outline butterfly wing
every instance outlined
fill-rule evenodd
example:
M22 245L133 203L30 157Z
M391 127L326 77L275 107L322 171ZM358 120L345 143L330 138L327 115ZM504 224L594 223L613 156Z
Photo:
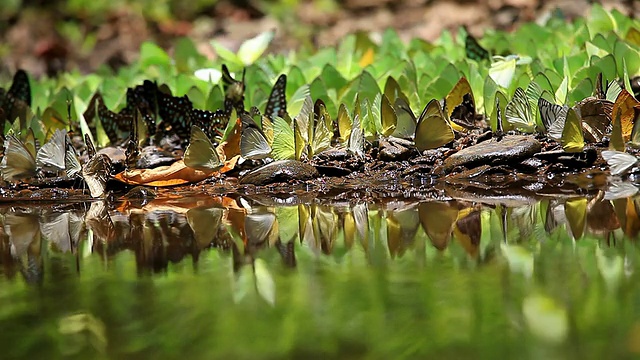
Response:
M276 116L283 117L285 116L287 103L286 102L286 85L287 79L286 75L282 74L278 78L272 89L266 106L264 115L270 119L274 119Z
M223 165L215 148L208 136L197 126L192 126L189 145L187 147L184 154L184 162L186 166L197 170L208 171L215 171L221 168Z
M381 134L386 137L390 136L394 133L397 126L398 118L395 110L386 95L383 94L381 98L381 106L380 113L382 129L381 130Z
M623 174L633 166L640 160L635 156L624 152L612 150L603 150L602 155L603 159L608 163L612 175L619 175Z
M352 120L350 115L344 103L341 103L339 107L337 120L338 126L339 137L342 144L347 143L351 133L352 129Z
M563 131L561 140L563 148L566 152L580 152L583 150L585 142L582 128L581 124L581 120L574 108L570 108L567 113L567 117Z
M270 156L272 150L264 134L256 127L243 127L240 144L241 155L245 158L254 160L266 158Z
M161 128L166 132L177 134L182 139L187 139L190 135L191 131L193 111L193 107L191 102L186 95L181 97L177 97L159 92L158 93L158 112L163 121Z
M110 175L112 166L109 157L103 154L95 154L82 168L82 176L86 185L88 186L91 196L94 198L102 197L106 191L106 185Z
M74 178L80 175L82 171L82 167L79 160L76 152L70 140L68 134L65 138L65 148L66 146L65 155L65 171L68 178Z
M635 116L634 108L640 104L627 90L623 89L619 94L615 101L611 110L610 114L614 114L620 110L622 132L624 140L627 141L629 140L633 131Z
M414 140L415 140L415 144L419 151L438 148L454 140L455 136L452 128L448 121L445 118L439 103L436 99L432 99L425 107L418 120Z
M36 162L34 157L21 140L13 134L7 134L4 144L4 155L0 164L0 171L4 180L7 181L15 181L36 176Z
M474 60L479 62L483 60L490 60L489 52L481 46L478 42L472 35L467 32L465 39L465 51L467 58Z
M294 132L291 126L287 121L280 117L276 117L274 120L274 139L272 145L272 156L276 159L280 160L287 159L295 159L295 143Z
M361 158L364 157L364 131L361 126L359 117L360 116L356 115L353 120L352 126L349 137L348 146L349 151L356 156Z
M242 81L238 81L232 77L227 67L223 63L222 68L222 75L223 87L225 94L225 100L224 104L225 108L225 112L228 118L230 117L232 108L235 108L238 114L244 113L244 97L245 85L244 81L246 69L243 72Z
M396 137L403 138L410 138L414 136L417 123L417 120L408 102L400 97L395 100L394 109L397 117L397 121L395 130L392 135Z
M65 171L65 163L66 143L67 131L62 129L57 129L47 143L43 145L37 153L36 160L36 165L46 171L55 172Z
M560 140L561 138L568 110L568 105L561 106L550 102L544 98L540 97L538 101L538 106L540 113L541 119L549 137L556 140Z
M475 122L476 111L475 106L475 102L470 85L466 77L462 77L456 84L445 98L445 106L447 110L447 115L450 120L459 125L468 129L472 129L476 127Z
M597 99L593 97L590 97L583 100L577 104L580 112L580 116L582 120L582 125L585 132L585 138L590 142L598 142L602 141L603 137L611 132L611 117L613 104L607 100Z
M130 118L122 114L115 113L107 108L101 95L96 98L98 117L103 128L108 137L111 144L116 144L119 139L119 132L127 130L130 123Z
M506 120L516 128L524 132L533 132L535 129L535 120L528 100L525 91L519 87L516 90L512 99L506 106L505 113Z

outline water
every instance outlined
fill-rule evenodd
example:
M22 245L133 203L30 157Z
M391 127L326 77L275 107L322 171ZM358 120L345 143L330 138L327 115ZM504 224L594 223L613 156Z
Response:
M318 201L294 205L295 199L200 197L158 200L143 205L126 203L107 205L101 202L35 207L2 207L0 247L0 358L118 358L188 359L247 358L546 358L634 358L640 356L640 295L637 241L640 228L640 198L609 199L608 193L594 196L576 198L474 202L458 200L438 202L390 201L376 204Z

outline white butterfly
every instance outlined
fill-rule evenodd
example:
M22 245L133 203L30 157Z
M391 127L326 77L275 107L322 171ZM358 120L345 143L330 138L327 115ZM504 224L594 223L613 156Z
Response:
M51 137L48 142L43 145L38 152L36 158L36 165L46 171L57 173L65 170L66 137L67 133L65 129L57 129Z
M37 173L37 167L35 157L35 147L31 148L26 145L14 134L8 134L4 142L4 155L0 164L0 171L2 174L2 178L6 181L15 181L35 176Z
M544 98L540 97L538 101L538 106L542 122L544 125L548 136L555 140L560 141L562 137L564 126L569 108L567 105L561 106L550 102Z
M633 155L623 152L612 150L602 150L602 156L608 164L612 175L619 175L624 173L640 161L638 158Z
M348 146L348 150L358 157L364 157L364 130L361 128L359 116L358 117L357 113L353 120L352 127L349 137Z

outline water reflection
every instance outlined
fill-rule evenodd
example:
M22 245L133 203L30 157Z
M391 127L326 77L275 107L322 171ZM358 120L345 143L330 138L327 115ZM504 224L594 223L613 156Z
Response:
M390 200L378 203L313 201L299 204L295 197L284 199L261 197L202 197L157 199L145 204L92 202L87 204L34 208L8 207L0 208L0 298L8 306L0 310L0 325L32 324L36 315L47 331L33 331L33 324L0 335L0 344L16 343L19 338L31 339L25 347L7 347L13 356L33 355L37 358L56 352L88 358L100 353L112 358L141 357L163 358L168 353L202 358L247 356L245 344L251 353L276 358L323 354L329 357L359 357L372 353L374 358L408 357L493 358L515 353L534 358L640 354L640 317L636 243L640 232L640 198L599 193L593 196L511 201L508 206L500 202ZM615 337L605 345L600 339ZM54 333L56 342L45 342Z
M379 204L351 203L317 203L286 206L245 197L229 198L208 198L205 202L178 200L153 201L141 207L124 204L111 208L103 202L52 208L24 208L12 207L2 209L2 255L3 273L10 278L19 271L29 283L38 283L43 279L42 258L44 252L93 254L106 260L127 249L134 253L138 273L164 271L170 263L178 263L190 256L196 263L201 252L215 247L232 254L233 268L238 272L244 265L252 265L262 249L274 249L279 255L284 266L294 268L297 264L296 252L303 251L316 256L341 257L355 247L362 250L371 265L376 265L382 259L402 258L407 251L425 251L424 243L437 252L451 252L465 261L480 263L487 260L501 246L568 237L575 240L590 238L612 244L623 239L636 239L640 230L640 199L630 198L608 200L603 193L593 197L571 197L530 202L508 207L498 204L484 204L459 201L429 201L425 202L395 201Z

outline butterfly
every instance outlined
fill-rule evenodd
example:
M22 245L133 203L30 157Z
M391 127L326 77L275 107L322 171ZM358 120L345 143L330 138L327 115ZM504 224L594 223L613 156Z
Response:
M287 78L285 74L281 74L278 78L272 89L266 106L264 115L269 119L273 119L277 116L284 117L286 113L287 104L286 97L286 88Z
M381 135L385 137L391 136L395 132L397 125L398 118L395 109L392 105L389 99L386 95L382 94L383 95L378 94L378 95L374 101L377 102L377 98L380 97L380 124L376 123L377 132Z
M244 113L244 102L245 80L246 69L243 70L242 80L238 81L232 77L226 65L222 64L222 75L223 89L225 93L224 109L227 120L230 117L232 108L235 108L237 113L240 114Z
M446 114L449 119L456 124L465 128L470 129L476 128L475 122L476 112L474 97L469 83L466 77L462 77L456 84L445 98L445 104Z
M34 177L37 173L35 142L35 138L33 134L33 130L29 128L25 142L21 141L19 137L12 133L7 135L4 142L4 155L0 164L0 170L2 177L5 181L16 181Z
M12 123L18 117L22 118L26 116L25 112L27 108L31 106L31 90L28 75L24 70L18 70L14 75L12 84L8 91L0 96L0 120Z
M636 110L633 108L640 107L640 103L625 89L622 89L612 106L610 114L614 114L620 112L621 125L622 133L624 141L629 141L635 125L634 123L636 119Z
M93 198L104 197L106 190L106 185L112 170L112 164L110 159L107 155L96 153L95 148L88 135L89 134L85 134L85 143L87 147L87 152L89 159L82 167L81 175L85 183L88 187Z
M447 121L438 101L433 98L425 107L418 119L414 138L415 144L419 151L438 148L454 140L455 136L451 124Z
M625 152L613 150L603 150L601 154L603 158L608 164L612 175L620 175L625 173L633 166L640 162L640 159L633 155Z
M634 123L633 130L632 130L629 143L633 146L638 147L640 144L640 107L634 107L634 119L635 117Z
M465 43L465 47L466 57L479 62L483 60L490 60L489 52L481 46L473 36L467 31L466 32Z
M191 131L193 113L193 107L191 102L186 95L181 97L177 97L158 91L158 112L162 120L160 127L166 133L172 133L178 135L180 139L185 139L189 138Z
M589 97L577 103L576 106L579 109L586 140L590 142L600 142L605 135L611 133L611 116L613 103L604 99L597 99L594 97Z
M140 137L141 147L146 142L147 138L151 139L155 136L156 128L157 102L157 85L149 80L145 80L143 84L127 90L126 99L126 106L120 113L126 116L132 118L136 116L136 112L140 112L141 115L146 125L147 130L145 134Z
M408 101L401 97L400 97L395 100L394 107L397 119L395 129L391 136L402 138L411 138L415 133L416 126L417 124L417 120L410 106Z
M68 135L65 138L65 170L67 178L75 178L81 175L82 171L82 167L75 149L72 144L70 139Z
M47 143L44 144L37 153L36 160L36 165L46 171L57 173L65 170L67 141L66 143L67 133L65 129L57 129Z
M520 86L516 90L512 99L507 105L505 109L505 116L507 121L517 129L524 132L529 133L534 132L536 125L535 118L529 100L530 98Z
M603 83L602 73L598 73L595 84L593 97L597 99L606 100L613 102L616 100L622 89L620 85L615 81L613 81L606 83L606 87Z
M332 131L328 129L332 126L332 122L326 110L325 104L320 100L316 101L315 105L311 105L313 100L308 95L303 105L303 111L294 120L299 131L299 136L304 140L307 157L312 158L313 156L330 147L331 143Z
M267 117L262 117L262 126L267 128L271 134L270 138L261 130L249 114L246 113L241 115L242 129L240 144L241 155L245 158L253 160L262 159L269 157L272 150L271 145L274 139L273 132L273 126L271 120Z
M357 157L362 158L364 157L364 131L361 126L360 123L359 115L355 114L357 115L354 117L349 136L348 147L347 146L348 151Z
M548 136L555 140L561 140L564 126L569 108L566 104L562 106L552 103L541 96L538 100L538 107L541 119L542 122L546 130Z
M580 117L577 112L574 108L570 108L567 113L567 116L562 134L561 142L563 147L564 151L569 152L582 152L585 144L584 139L583 130L581 125L581 121Z
M348 110L345 104L341 103L338 110L337 123L338 132L339 136L340 143L346 144L348 141L352 127L352 120Z
M208 171L217 171L224 165L219 156L212 142L202 129L196 126L192 126L191 131L189 144L186 149L184 155L184 162L186 166L197 170Z
M273 123L273 129L272 157L277 160L292 159L300 160L305 149L306 144L300 130L299 124L297 121L289 119L285 120L284 118L276 117Z
M215 136L223 137L223 133L227 126L229 118L225 116L224 110L220 109L213 112L211 111L193 108L191 114L191 118L193 122L193 125L200 127L206 133L209 138L213 138Z
M107 108L102 97L99 93L96 92L95 99L98 117L103 128L111 144L115 145L120 138L120 132L124 132L127 131L132 117L124 114L115 113Z

